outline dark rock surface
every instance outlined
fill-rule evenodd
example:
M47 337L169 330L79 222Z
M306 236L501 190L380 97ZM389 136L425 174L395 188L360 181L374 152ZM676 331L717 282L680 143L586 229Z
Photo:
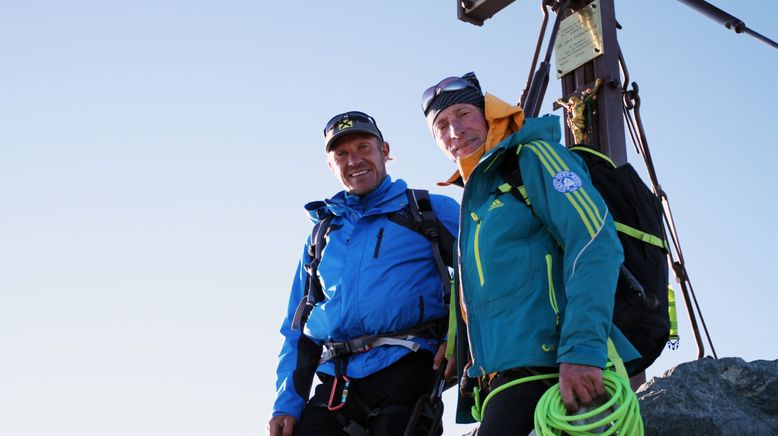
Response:
M717 360L703 359L681 364L644 384L637 392L647 436L658 435L664 436L693 435L715 436L722 435L778 435L778 360L771 361L761 360L747 362L739 358L722 358Z

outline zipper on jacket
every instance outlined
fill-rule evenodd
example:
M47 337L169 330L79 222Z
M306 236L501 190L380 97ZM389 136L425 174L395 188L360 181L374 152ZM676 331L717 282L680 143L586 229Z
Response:
M424 319L424 300L422 296L420 294L419 299L419 305L418 303L419 311L419 318L417 322L417 325L422 323Z
M471 212L471 217L476 223L476 228L474 238L474 250L476 265L478 273L481 287L483 286L485 281L480 256L479 241L479 237L481 222L480 218L473 212Z
M374 258L378 258L384 230L384 228L383 227L378 230L376 245L374 251Z
M548 281L549 297L550 303L555 315L555 322L558 327L560 319L558 306L554 287L552 269L552 255L548 252L545 257L546 258L547 270Z

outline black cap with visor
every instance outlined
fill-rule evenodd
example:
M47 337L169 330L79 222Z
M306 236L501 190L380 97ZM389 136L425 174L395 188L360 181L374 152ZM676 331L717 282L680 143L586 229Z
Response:
M356 133L363 133L377 137L382 143L384 142L382 134L378 128L374 118L360 111L350 111L335 116L327 123L324 129L325 150L329 152L331 147L337 139L347 134Z

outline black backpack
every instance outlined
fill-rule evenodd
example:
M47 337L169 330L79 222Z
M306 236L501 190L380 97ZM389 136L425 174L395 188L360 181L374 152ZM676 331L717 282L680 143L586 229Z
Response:
M592 182L601 195L613 217L624 252L624 261L620 271L615 299L613 321L643 357L639 362L632 362L629 368L630 375L640 373L653 363L670 339L670 318L668 310L668 254L661 212L661 201L645 184L629 163L616 167L608 157L585 145L577 145L570 148L584 160L591 176ZM516 158L509 156L500 162L499 171L515 197L530 207Z
M434 258L444 291L444 301L448 302L448 295L451 277L447 267L453 267L454 258L454 242L455 238L437 218L432 208L431 202L428 191L417 189L405 189L408 200L406 207L387 216L389 220L421 234L431 242ZM333 215L328 215L319 221L313 228L308 254L310 261L304 266L308 276L305 289L305 295L298 305L293 318L292 329L300 332L313 307L324 299L324 295L316 273L326 241L326 236L332 231L336 230L341 227L332 224Z

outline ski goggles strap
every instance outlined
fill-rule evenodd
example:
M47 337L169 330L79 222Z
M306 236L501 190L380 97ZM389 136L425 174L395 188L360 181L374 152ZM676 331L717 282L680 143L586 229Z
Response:
M460 77L453 76L444 79L435 85L430 87L423 92L421 103L423 112L426 113L434 99L443 92L453 91L457 91L472 87L473 89L477 89L472 83Z

